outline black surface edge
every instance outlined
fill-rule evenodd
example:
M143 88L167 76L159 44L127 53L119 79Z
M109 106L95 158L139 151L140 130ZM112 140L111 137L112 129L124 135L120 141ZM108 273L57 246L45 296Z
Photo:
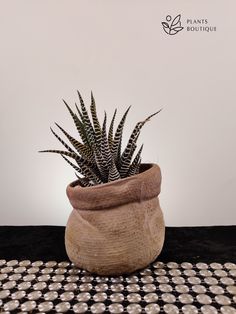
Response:
M236 226L210 226L208 227L166 227L166 233L164 246L162 252L157 259L164 262L173 261L180 263L186 261L195 263L200 262L218 262L222 263L227 262L236 262ZM46 261L53 260L57 261L68 260L64 243L65 226L50 226L44 225L42 226L0 226L0 259L14 259L21 260L28 259L32 261L39 260Z

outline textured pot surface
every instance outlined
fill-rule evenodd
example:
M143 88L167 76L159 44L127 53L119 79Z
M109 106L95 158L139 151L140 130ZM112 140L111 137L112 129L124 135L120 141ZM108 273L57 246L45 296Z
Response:
M161 180L161 175L160 168L154 164L142 164L140 173L136 175L108 183L91 187L80 187L76 181L70 184L67 188L67 194L73 209L67 223L65 235L65 240L66 250L69 258L76 266L101 275L117 275L125 273L130 273L138 269L144 268L150 263L155 260L160 253L164 242L165 228L163 216L159 203L158 196L160 192Z

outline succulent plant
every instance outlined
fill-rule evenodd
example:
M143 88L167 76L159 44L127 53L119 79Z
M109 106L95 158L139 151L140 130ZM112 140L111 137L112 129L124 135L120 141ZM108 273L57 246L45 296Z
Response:
M76 112L74 112L67 103L63 100L73 120L79 134L80 140L74 138L65 131L61 126L56 123L56 125L68 140L71 146L70 146L58 136L51 127L51 130L54 135L67 150L44 150L39 152L58 153L76 170L76 175L81 186L86 187L109 182L134 175L139 173L143 144L139 149L135 157L134 154L137 146L137 142L141 129L147 121L162 110L160 110L149 116L144 120L137 123L130 136L127 144L122 153L122 139L123 131L127 115L130 109L130 106L124 113L114 133L114 124L117 112L117 109L115 110L107 133L107 116L105 111L103 123L100 125L97 115L95 100L91 91L91 106L90 104L91 119L80 93L77 90L80 103L80 108L75 103ZM75 161L73 162L66 157L68 157Z

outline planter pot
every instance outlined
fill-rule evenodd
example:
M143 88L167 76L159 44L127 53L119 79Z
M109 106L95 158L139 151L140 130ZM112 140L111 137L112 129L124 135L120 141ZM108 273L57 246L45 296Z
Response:
M154 164L142 164L140 173L133 176L108 183L89 187L83 187L79 186L77 181L70 184L67 188L67 195L73 208L68 220L65 233L65 241L66 249L69 259L78 267L100 275L118 275L131 272L145 267L150 263L155 260L160 253L163 246L165 232L165 228L163 216L159 203L158 196L160 192L161 180L161 175L160 168Z

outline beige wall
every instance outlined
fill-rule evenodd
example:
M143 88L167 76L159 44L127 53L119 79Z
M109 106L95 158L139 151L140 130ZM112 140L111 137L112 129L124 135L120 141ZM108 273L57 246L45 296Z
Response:
M61 147L49 130L55 120L75 135L74 128L61 100L65 98L72 105L77 98L76 89L80 90L88 103L91 88L96 98L100 116L106 108L109 114L118 106L120 116L128 105L132 105L126 129L126 138L136 121L163 107L162 113L145 126L139 143L144 142L143 162L156 162L161 166L163 177L161 200L167 226L236 224L236 145L235 141L236 127L235 121L236 111L236 42L235 38L236 30L235 16L236 4L234 0L222 1L151 1L123 0L79 1L63 0L33 1L0 1L0 36L1 40L0 57L0 131L1 137L0 174L1 190L0 224L16 225L39 224L64 225L70 212L70 206L65 193L66 184L75 179L73 170L58 156L41 155L36 152L41 149ZM167 14L174 16L181 13L184 30L173 36L167 35L160 26ZM209 24L216 26L217 32L186 32L186 18L208 19Z

